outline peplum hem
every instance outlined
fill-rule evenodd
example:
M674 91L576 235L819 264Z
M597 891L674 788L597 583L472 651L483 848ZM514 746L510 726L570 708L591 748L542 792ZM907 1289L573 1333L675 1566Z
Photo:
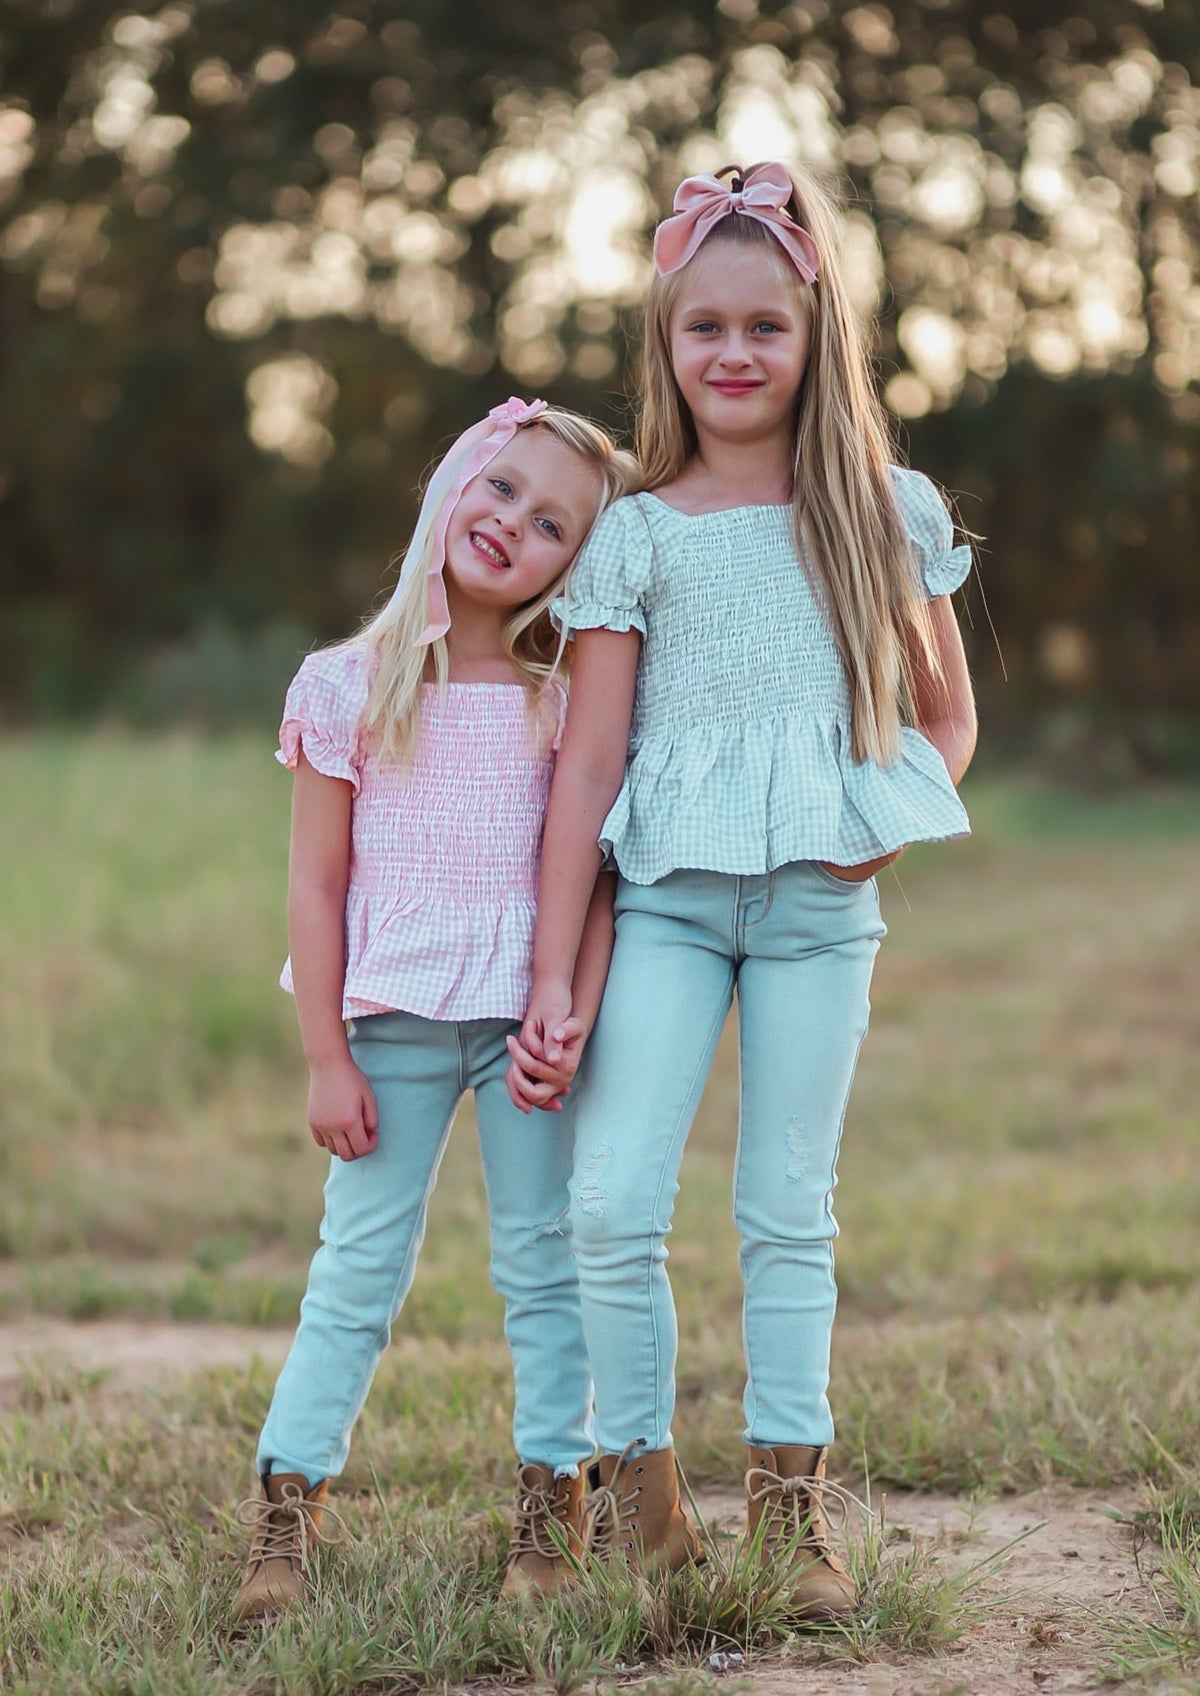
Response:
M745 876L765 873L792 862L815 859L851 866L919 841L935 841L970 835L969 821L938 750L914 728L902 727L900 752L889 767L854 760L841 724L774 716L737 725L695 725L682 734L645 737L631 757L624 784L601 829L599 845L628 881L648 885L678 869L700 869Z
M511 895L500 901L465 900L443 891L405 893L385 905L351 888L346 917L347 960L341 1017L348 1019L386 1011L405 1011L437 1021L488 1018L523 1019L531 986L531 966L536 907L534 899ZM289 957L278 980L285 990L295 993ZM380 1002L380 986L395 987L395 998Z

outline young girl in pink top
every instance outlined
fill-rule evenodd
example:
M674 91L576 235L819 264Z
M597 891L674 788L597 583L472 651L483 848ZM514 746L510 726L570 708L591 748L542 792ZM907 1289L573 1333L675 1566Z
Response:
M277 758L295 772L289 886L290 957L281 982L294 993L310 1078L308 1117L314 1140L332 1155L321 1232L293 1345L278 1381L256 1458L262 1493L242 1511L256 1533L234 1614L240 1620L269 1616L303 1596L308 1546L319 1534L328 1480L343 1469L355 1420L412 1279L440 1159L461 1093L474 1088L490 1214L492 1279L506 1304L506 1333L514 1362L518 1509L504 1590L558 1589L581 1521L580 1462L591 1454L590 1385L566 1216L571 1140L565 1112L523 1117L506 1092L507 1044L529 997L540 838L566 702L556 671L561 646L546 610L601 509L633 484L634 465L598 428L573 414L513 399L463 435L433 475L392 602L351 641L307 657L288 693ZM575 977L570 1044L581 1046L598 1006L611 944L611 910L597 891Z

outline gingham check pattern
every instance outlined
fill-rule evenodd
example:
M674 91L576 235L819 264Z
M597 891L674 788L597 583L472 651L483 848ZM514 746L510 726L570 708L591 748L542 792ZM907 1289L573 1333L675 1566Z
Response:
M304 661L288 692L277 759L293 770L301 747L316 770L352 785L352 853L346 915L346 968L343 1017L400 1009L438 1020L523 1017L529 995L541 832L566 702L562 689L553 684L535 726L525 690L518 685L450 684L442 700L432 684L423 690L421 737L411 774L379 759L358 729L370 682L370 656L359 646L316 652ZM289 959L279 981L293 990Z
M916 729L904 728L899 756L889 767L852 758L849 691L835 642L793 546L790 506L750 506L697 516L681 514L651 494L621 498L601 516L572 574L568 601L555 604L572 629L639 630L643 639L629 761L622 789L604 824L600 840L629 881L648 884L681 867L751 875L806 858L853 865L915 841L965 835L970 827L940 755ZM951 516L927 477L896 467L896 497L914 557L930 597L957 589L970 570L970 549L954 546Z

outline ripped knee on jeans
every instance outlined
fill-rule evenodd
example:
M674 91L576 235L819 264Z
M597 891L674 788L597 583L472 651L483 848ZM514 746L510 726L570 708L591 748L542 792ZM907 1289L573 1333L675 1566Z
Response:
M794 1183L802 1181L808 1174L811 1150L808 1136L802 1121L792 1118L787 1127L787 1152L785 1172L787 1180Z
M601 1144L582 1164L574 1186L576 1202L580 1211L589 1217L602 1218L606 1216L608 1207L608 1197L603 1180L611 1165L613 1152L610 1144Z

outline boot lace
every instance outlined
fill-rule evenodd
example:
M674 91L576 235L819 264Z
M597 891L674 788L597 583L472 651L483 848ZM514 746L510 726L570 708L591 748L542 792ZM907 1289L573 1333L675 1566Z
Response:
M311 1545L321 1542L336 1544L349 1540L349 1532L339 1514L325 1504L322 1508L323 1521L334 1521L339 1528L338 1536L330 1537L324 1527L319 1530L313 1525L310 1507L302 1490L296 1484L284 1484L280 1503L273 1503L260 1496L245 1499L236 1506L234 1516L237 1523L252 1529L254 1534L249 1558L251 1562L281 1559L290 1561L300 1570L306 1570Z
M619 1544L632 1549L635 1520L640 1512L640 1487L635 1487L625 1494L616 1485L632 1452L645 1446L645 1438L639 1438L628 1444L619 1456L609 1485L598 1485L592 1492L588 1506L585 1533L585 1546L588 1552L600 1560L607 1560Z
M745 1476L745 1485L749 1501L762 1504L764 1520L768 1515L771 1539L798 1540L823 1552L826 1548L826 1519L832 1528L840 1530L845 1524L849 1507L853 1504L867 1518L875 1517L872 1510L849 1490L829 1478L812 1476L784 1476L766 1467L750 1467Z
M532 1552L549 1559L560 1558L564 1551L568 1496L566 1492L556 1493L554 1484L547 1485L539 1478L530 1480L523 1469L518 1478L518 1493L509 1552L510 1561Z

